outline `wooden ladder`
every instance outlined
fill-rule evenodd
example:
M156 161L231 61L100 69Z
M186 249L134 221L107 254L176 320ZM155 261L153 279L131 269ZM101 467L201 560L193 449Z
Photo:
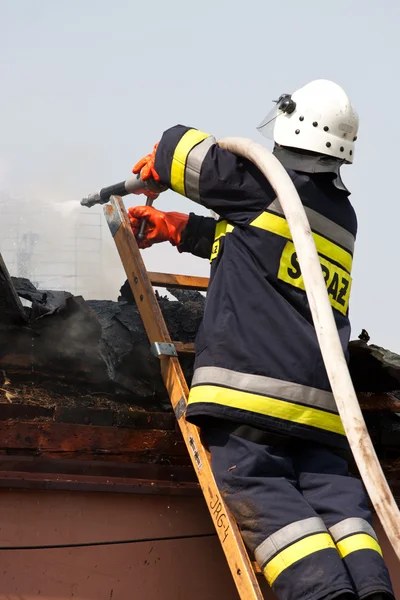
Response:
M186 421L185 414L189 391L179 360L177 353L192 351L191 345L172 341L152 286L171 287L189 290L207 290L208 278L184 276L147 272L134 236L131 229L126 211L121 196L111 196L109 204L104 206L104 213L117 248L153 351L160 358L161 372L168 394L212 519L241 600L262 600L263 596L236 522L231 515L219 492L211 470L209 454L202 445L199 429Z

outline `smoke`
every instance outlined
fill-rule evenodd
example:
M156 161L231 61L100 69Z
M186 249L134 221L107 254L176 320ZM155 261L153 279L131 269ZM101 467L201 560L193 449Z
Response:
M55 203L53 207L56 212L64 218L68 219L74 216L75 220L76 220L79 208L79 205L76 200L67 200L69 201L59 202Z
M120 260L103 216L102 207L85 208L80 206L78 199L60 199L59 193L56 201L50 189L35 197L25 194L21 196L12 195L2 190L0 194L0 206L2 218L0 224L0 251L12 275L29 278L37 287L43 289L66 290L76 295L81 295L86 299L116 299L125 277Z
M9 168L7 163L6 160L1 157L0 158L0 189L4 186L7 179L8 174L8 170Z

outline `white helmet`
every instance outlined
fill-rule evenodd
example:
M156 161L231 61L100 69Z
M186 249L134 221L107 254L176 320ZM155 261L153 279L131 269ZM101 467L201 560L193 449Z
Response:
M357 139L358 125L358 116L347 95L339 85L327 80L314 80L292 94L282 94L274 108L257 128L264 136L274 140L278 145L307 150L342 159L351 164L354 158L354 143Z

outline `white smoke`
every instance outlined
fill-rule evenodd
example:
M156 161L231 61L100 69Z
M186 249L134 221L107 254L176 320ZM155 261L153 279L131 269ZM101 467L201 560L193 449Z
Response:
M102 207L85 208L80 206L79 199L63 199L51 197L48 190L35 197L26 194L19 196L0 191L0 251L12 275L30 278L33 283L42 289L51 289L66 290L89 299L116 299L125 277L115 246L104 219Z

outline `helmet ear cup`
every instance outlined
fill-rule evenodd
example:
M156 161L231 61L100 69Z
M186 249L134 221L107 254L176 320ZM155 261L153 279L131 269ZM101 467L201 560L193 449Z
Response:
M291 114L295 111L296 107L296 102L291 98L293 97L289 94L282 94L279 98L277 102L277 109L282 112L287 114Z

